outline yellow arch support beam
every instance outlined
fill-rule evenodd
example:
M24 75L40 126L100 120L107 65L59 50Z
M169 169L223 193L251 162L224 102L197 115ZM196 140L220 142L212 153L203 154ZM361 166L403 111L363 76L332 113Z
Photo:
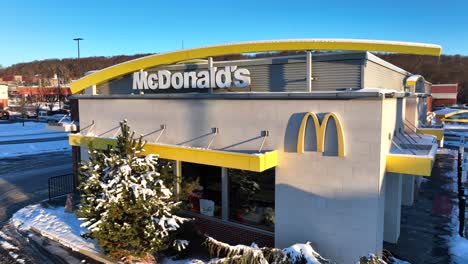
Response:
M208 57L229 54L235 54L261 52L283 51L296 50L340 50L367 51L388 52L439 56L441 53L441 47L436 45L417 43L385 41L359 40L333 39L300 39L298 40L287 40L267 41L245 42L210 46L157 54L144 57L119 64L109 67L84 77L72 83L70 88L73 94L78 93L87 88L127 74L165 64L173 64L182 61L207 58Z
M461 114L468 113L468 110L462 110L464 109L456 111L455 111L442 115L437 115L438 117L446 119L447 118L449 118L455 115Z
M331 117L335 121L336 127L337 136L338 144L338 156L343 157L345 156L345 150L344 135L341 123L337 115L333 113L329 113L325 115L324 119L320 125L317 115L311 112L307 112L304 116L301 122L298 134L297 145L297 153L304 153L304 146L306 129L309 117L311 117L314 123L316 131L317 152L324 152L324 148L326 132L327 125Z

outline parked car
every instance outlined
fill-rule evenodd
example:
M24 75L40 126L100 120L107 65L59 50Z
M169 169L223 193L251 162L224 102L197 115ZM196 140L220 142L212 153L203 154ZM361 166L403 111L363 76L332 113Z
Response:
M4 110L0 110L0 119L4 119L6 120L10 119L10 113L8 111Z
M38 113L38 119L41 121L46 121L49 115L48 116L48 111L42 110L41 109Z
M37 112L35 111L27 111L26 113L26 117L29 118L37 118Z
M62 122L70 122L70 117L68 115L62 114L54 114L54 115L46 117L46 121L49 123L57 123L61 121Z

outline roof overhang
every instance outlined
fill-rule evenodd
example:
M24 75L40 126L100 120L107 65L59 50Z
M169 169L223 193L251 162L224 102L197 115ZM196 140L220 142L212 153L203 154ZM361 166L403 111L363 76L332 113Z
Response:
M432 135L421 135L421 138L415 137L411 137L419 143L413 144L407 144L407 146L400 145L400 147L406 147L404 150L408 153L402 153L393 147L386 157L386 172L398 173L419 176L431 176L431 174L435 159L438 147L438 145L435 141L436 137Z
M221 151L201 148L153 143L146 143L142 155L153 154L157 154L160 158L164 159L195 163L229 168L245 170L257 172L261 172L273 167L277 166L278 160L278 156L277 151L253 152L248 153L240 152ZM79 134L69 134L69 144L73 146L89 147L91 142L95 149L105 150L115 146L117 142L115 138L106 138L102 137L86 136Z
M176 51L151 55L112 66L88 75L76 81L71 84L71 91L75 94L80 92L87 88L127 74L161 65L172 64L182 61L205 58L215 56L231 54L300 50L339 50L362 51L370 51L400 53L439 56L441 53L441 47L437 45L405 42L362 40L332 39L298 39L296 40L258 41L254 42L244 42L203 47Z

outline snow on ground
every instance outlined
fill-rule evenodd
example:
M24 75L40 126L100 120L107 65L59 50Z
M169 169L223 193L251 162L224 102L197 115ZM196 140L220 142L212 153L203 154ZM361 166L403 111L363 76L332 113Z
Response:
M46 123L38 122L25 122L23 127L23 123L21 122L10 123L0 122L0 141L18 140L30 138L41 138L54 137L65 136L68 134L60 132L48 130L46 127Z
M468 240L465 238L461 237L455 232L449 240L449 247L453 263L468 263Z
M449 254L451 255L452 263L457 264L462 264L468 263L468 241L466 238L460 237L458 233L459 221L458 217L459 213L458 204L458 199L456 199L453 204L451 218L451 223L452 235L449 237L447 237L447 241L449 249ZM446 185L445 188L451 192L458 193L458 187L456 181L454 181L453 184ZM457 166L455 161L450 172L447 173L447 176L455 178L457 177ZM453 155L456 155L456 151L452 150L442 149L442 152L454 152Z
M194 260L183 259L181 260L173 260L169 258L165 258L161 263L162 264L203 264L206 262L202 262L204 261L194 259Z
M36 122L25 122L23 128L23 123L21 122L16 122L12 123L8 122L0 122L0 136L12 136L20 134L27 134L34 133L47 132L46 127L45 129L46 123Z
M67 140L40 142L29 143L9 144L4 144L10 141L32 139L40 139L49 138L64 137L68 135L67 133L53 131L46 129L46 123L34 122L25 122L23 127L23 122L13 123L4 123L0 122L0 158L14 156L43 153L57 151L65 151L71 149Z
M10 256L16 260L16 262L20 263L24 263L26 262L22 259L20 257L17 253L13 252L19 250L19 248L13 245L9 242L7 241L11 241L11 238L1 231L0 232L0 247L1 247L8 252Z
M42 235L57 240L62 244L75 250L84 250L96 253L98 253L98 247L92 240L88 240L80 236L81 234L86 232L85 228L79 227L82 223L73 213L64 213L64 207L45 208L38 204L25 207L14 214L10 221L17 228L26 230L33 228L40 231Z
M409 262L398 259L394 257L391 257L391 260L392 258L394 264L412 264Z
M59 141L53 141L32 143L18 144L14 144L0 145L0 158L15 156L30 154L35 154L51 152L58 151L64 151L72 149L69 144L68 140L61 140Z

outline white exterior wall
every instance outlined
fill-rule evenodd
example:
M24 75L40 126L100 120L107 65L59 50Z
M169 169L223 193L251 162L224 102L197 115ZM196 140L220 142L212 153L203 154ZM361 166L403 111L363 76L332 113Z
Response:
M6 85L1 85L0 83L0 100L3 99L8 99L8 86Z
M405 128L411 130L414 132L414 127L419 127L419 115L418 110L419 98L417 97L410 97L406 98L406 106L405 115L406 121L413 125L412 126L410 125Z
M355 263L360 256L373 252L378 253L382 250L385 202L384 180L386 155L390 146L390 138L395 126L395 117L396 99L354 100L200 100L155 99L81 99L79 103L80 113L80 124L85 127L95 120L94 133L98 135L118 125L119 121L126 118L133 130L140 134L146 134L159 129L161 124L167 125L166 131L160 138L159 142L169 144L183 144L196 147L206 147L211 137L211 128L218 127L220 132L211 145L213 149L238 150L258 150L262 140L260 136L261 130L270 130L270 136L266 141L263 150L274 149L278 150L278 164L276 171L275 211L276 215L275 232L275 242L277 247L284 247L299 242L311 241L320 253L340 263ZM316 152L296 153L296 139L301 120L305 112L323 113L334 112L340 118L345 137L346 157L328 157ZM101 136L112 136L115 131ZM152 137L157 138L158 132Z

